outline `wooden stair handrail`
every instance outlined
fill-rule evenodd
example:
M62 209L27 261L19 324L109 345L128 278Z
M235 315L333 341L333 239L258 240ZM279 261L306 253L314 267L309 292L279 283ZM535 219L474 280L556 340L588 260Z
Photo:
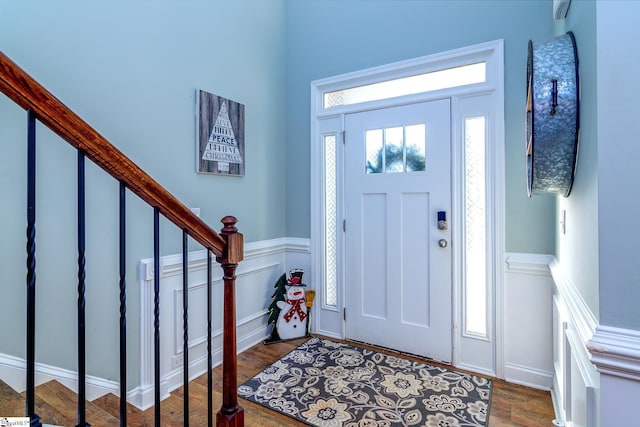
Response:
M219 257L223 256L227 257L225 240L176 198L82 119L0 51L0 91L25 110L32 110L40 121L72 146L82 151L87 157L117 180L125 183L126 187L151 206L158 209L161 214L187 233L196 241ZM238 248L241 253L243 248Z

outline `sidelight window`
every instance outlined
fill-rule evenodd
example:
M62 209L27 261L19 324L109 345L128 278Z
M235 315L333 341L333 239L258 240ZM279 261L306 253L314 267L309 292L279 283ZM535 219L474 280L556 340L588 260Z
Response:
M465 323L465 334L487 337L487 240L486 231L487 227L486 204L485 116L465 117L464 124L464 213L465 241L464 259Z
M325 212L324 231L325 239L324 250L325 248L324 265L326 283L325 281L324 304L328 306L337 306L337 231L337 181L336 158L336 134L324 135L324 179L325 198L324 196Z

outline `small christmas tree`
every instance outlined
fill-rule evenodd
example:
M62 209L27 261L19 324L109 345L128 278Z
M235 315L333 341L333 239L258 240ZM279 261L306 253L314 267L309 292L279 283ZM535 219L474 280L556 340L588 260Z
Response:
M273 288L275 289L271 297L272 299L271 303L268 308L268 316L267 325L273 325L271 336L265 340L265 344L281 340L280 339L275 325L281 310L277 304L280 301L285 301L287 292L286 288L287 282L286 277L286 273L283 273L275 283Z

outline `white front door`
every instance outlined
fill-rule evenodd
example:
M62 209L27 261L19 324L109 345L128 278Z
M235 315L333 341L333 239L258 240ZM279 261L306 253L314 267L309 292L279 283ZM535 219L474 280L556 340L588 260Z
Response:
M450 226L445 230L438 229L438 212L444 212L448 221L451 215L451 160L450 101L446 99L345 115L345 125L346 301L346 338L448 362L452 361L452 296Z

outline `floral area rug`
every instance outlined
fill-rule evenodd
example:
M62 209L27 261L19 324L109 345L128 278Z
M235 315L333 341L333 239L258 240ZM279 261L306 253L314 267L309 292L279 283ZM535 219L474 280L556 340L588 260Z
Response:
M486 378L460 373L443 368L341 343L314 337L239 387L239 396L280 412L312 426L329 427L384 427L407 426L443 427L487 426L492 382Z

